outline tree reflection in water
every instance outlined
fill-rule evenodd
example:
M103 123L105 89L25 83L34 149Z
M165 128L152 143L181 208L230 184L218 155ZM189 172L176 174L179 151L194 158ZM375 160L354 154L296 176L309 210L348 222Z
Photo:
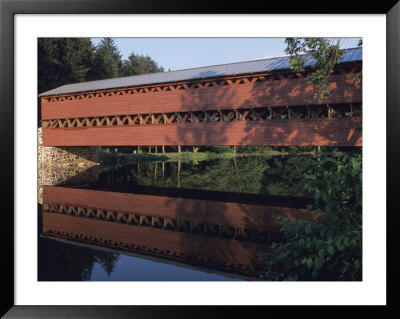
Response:
M39 239L38 264L38 281L86 281L91 279L93 267L95 263L99 263L108 276L112 273L121 254L86 248L40 237Z
M130 165L121 165L100 169L99 181L111 184L130 184L144 186L196 189L231 192L286 196L297 196L301 197L305 195L297 190L297 185L301 177L295 179L289 174L291 167L287 162L288 156L239 156L232 158L226 158L209 160L197 162L167 162L162 165L155 163L139 164L140 168L138 170L138 164Z

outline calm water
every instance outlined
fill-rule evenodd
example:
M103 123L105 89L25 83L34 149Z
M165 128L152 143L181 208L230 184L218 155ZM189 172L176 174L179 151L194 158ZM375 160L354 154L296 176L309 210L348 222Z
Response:
M99 181L114 184L150 186L173 188L196 189L231 192L271 195L292 196L302 196L303 194L296 190L296 181L290 180L289 175L288 156L246 156L233 159L219 159L197 162L157 162L145 164L124 165L101 168L99 172Z
M196 162L158 162L130 165L98 166L85 170L53 172L40 172L43 186L39 188L39 234L39 280L49 281L104 280L121 281L197 281L258 280L263 269L258 260L259 251L268 251L270 242L279 235L275 217L281 214L301 218L307 215L306 205L311 202L295 189L298 181L289 179L290 166L285 156L256 156Z

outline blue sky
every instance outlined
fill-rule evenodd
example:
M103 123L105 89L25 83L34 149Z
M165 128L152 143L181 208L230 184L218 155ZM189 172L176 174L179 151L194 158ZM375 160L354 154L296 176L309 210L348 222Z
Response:
M167 71L168 69L175 70L211 65L253 60L262 58L275 57L284 55L284 38L113 38L124 60L133 52L143 55L148 55L152 58ZM358 38L344 38L342 48L348 48L357 46ZM100 42L101 38L92 38L92 42L96 45Z
M232 278L217 274L201 270L192 269L158 261L141 258L121 254L112 273L108 276L99 263L95 263L92 271L92 275L90 280L95 281L238 281L238 278Z

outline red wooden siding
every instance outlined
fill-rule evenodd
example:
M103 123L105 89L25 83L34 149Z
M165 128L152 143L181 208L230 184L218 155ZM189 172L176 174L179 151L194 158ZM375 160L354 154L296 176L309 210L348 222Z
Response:
M313 86L309 84L305 78L289 79L212 87L156 92L131 94L126 95L97 97L51 102L42 97L42 119L87 117L113 115L162 113L186 111L217 110L266 106L272 107L281 106L311 105L321 103L313 97ZM331 104L342 103L353 103L362 101L362 89L355 87L353 80L355 74L331 75L329 85L333 90L327 102Z
M264 231L278 231L279 225L275 219L278 215L283 215L291 219L299 219L310 218L314 215L306 209L236 203L189 199L161 196L130 194L92 190L74 189L62 187L44 186L43 191L43 202L46 204L57 204L67 206L86 208L93 208L140 215L145 216L160 217L200 223L204 223Z
M220 122L190 123L126 126L67 128L51 128L43 129L43 146L95 146L108 145L112 146L137 145L266 145L295 146L362 146L362 136L355 130L363 124L360 116L351 118L324 118L302 119Z
M109 246L131 250L164 257L170 259L183 261L188 258L193 262L216 264L223 268L232 268L244 271L248 270L253 271L262 266L257 262L259 251L268 249L266 245L215 237L202 236L194 234L163 230L146 227L138 227L110 222L50 213L43 213L43 233L53 236L81 240L103 246Z

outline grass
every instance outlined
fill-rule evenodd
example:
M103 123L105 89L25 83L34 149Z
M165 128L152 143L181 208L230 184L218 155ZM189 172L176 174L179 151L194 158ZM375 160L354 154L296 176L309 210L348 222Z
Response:
M287 155L287 152L277 151L272 151L260 153L243 153L223 152L219 153L211 152L185 152L177 153L179 152L167 153L145 153L135 154L129 153L107 152L99 149L99 160L102 165L129 164L142 164L153 162L171 162L180 161L184 162L195 161L199 162L201 161L213 159L229 158L247 156L262 156L283 155Z
M121 163L130 164L138 164L151 162L158 161L167 161L169 157L161 155L144 153L140 154L132 154L112 152L107 152L99 149L99 160L101 164L123 164Z

